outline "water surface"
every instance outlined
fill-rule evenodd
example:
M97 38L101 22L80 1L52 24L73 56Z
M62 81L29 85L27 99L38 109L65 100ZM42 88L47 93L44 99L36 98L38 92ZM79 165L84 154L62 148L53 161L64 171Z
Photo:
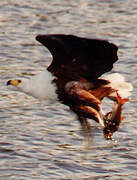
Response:
M108 1L102 0L97 1L93 0L76 0L78 1L66 0L44 0L29 0L25 1L21 0L8 0L6 1L0 1L0 128L0 179L5 180L15 179L14 180L38 179L42 180L47 179L51 179L74 180L79 179L83 180L92 179L124 179L136 179L137 173L137 126L136 122L137 116L137 95L136 91L137 85L137 0L121 0L117 1L113 0ZM48 50L35 41L35 36L39 34L47 34L49 33L60 33L73 34L86 37L108 39L119 46L119 61L116 63L112 72L119 72L123 74L128 81L132 82L134 89L130 102L125 105L124 110L125 119L122 123L119 130L114 136L114 141L108 143L104 140L101 129L95 122L91 121L92 128L91 147L88 151L82 144L82 137L79 124L76 119L75 115L68 110L70 109L59 103L52 103L41 102L21 93L9 90L6 86L6 81L12 78L26 76L31 76L45 69L51 63L51 56ZM106 100L106 108L110 105Z

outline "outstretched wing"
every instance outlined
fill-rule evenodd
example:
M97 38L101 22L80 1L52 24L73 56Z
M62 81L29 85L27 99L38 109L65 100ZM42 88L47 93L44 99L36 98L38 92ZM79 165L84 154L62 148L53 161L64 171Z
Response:
M84 78L91 81L92 80L96 79L102 75L102 74L111 70L113 66L113 63L117 61L118 60L117 53L118 48L116 45L109 42L105 40L94 39L90 39L76 36L72 35L56 34L52 34L50 35L38 35L36 38L37 42L38 41L48 48L48 49L51 53L53 57L53 61L52 62L48 68L48 70L54 74L55 76L60 77L66 76L69 80L77 80L80 78Z

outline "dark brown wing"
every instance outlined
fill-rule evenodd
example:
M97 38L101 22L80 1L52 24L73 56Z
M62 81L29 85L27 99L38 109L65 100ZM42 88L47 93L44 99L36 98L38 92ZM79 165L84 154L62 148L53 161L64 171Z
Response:
M51 53L53 57L53 61L52 62L48 68L48 70L58 77L66 76L69 80L77 80L81 77L91 81L92 80L96 79L102 75L102 74L111 70L113 66L113 63L117 61L118 60L117 53L118 48L115 44L109 43L109 42L105 40L91 39L80 37L72 35L54 34L50 34L52 35L38 35L36 38L37 42L38 41L48 48Z
M51 73L57 77L54 81L57 86L57 92L59 100L70 107L70 109L76 113L80 122L82 126L84 136L89 137L90 127L86 118L93 119L103 125L99 112L100 110L101 101L104 97L108 95L111 89L103 88L101 85L108 83L107 81L98 79L102 74L111 70L114 62L118 61L117 53L118 47L115 45L104 40L92 39L84 38L76 36L71 35L55 34L49 35L39 35L35 38L37 40L49 49L53 57L53 60L48 69Z

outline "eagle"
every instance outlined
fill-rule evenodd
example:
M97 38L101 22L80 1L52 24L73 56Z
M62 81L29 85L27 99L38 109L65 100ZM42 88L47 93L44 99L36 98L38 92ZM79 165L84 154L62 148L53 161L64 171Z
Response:
M37 35L36 40L46 47L50 52L53 58L51 64L47 68L47 69L36 75L29 78L25 78L10 80L8 80L7 84L15 87L19 90L36 98L54 101L59 101L64 104L69 106L70 110L77 114L77 118L81 125L84 137L88 137L90 132L90 126L89 119L95 120L98 124L99 123L104 133L104 137L107 139L111 139L112 134L117 131L121 121L121 114L119 118L110 118L110 115L114 114L113 111L109 113L105 114L102 109L102 100L107 97L118 103L117 97L123 93L127 97L132 89L132 87L130 83L125 82L122 75L116 73L105 76L102 79L101 77L104 73L109 72L113 68L113 64L118 60L118 46L106 40L81 37L73 35L61 34L51 34L45 35Z

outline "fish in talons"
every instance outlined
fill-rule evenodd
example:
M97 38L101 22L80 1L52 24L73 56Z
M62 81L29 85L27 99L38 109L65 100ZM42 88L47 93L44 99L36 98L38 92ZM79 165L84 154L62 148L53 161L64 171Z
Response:
M110 140L112 140L112 136L114 132L118 131L120 124L124 118L122 115L122 108L124 104L128 101L128 98L124 98L122 99L117 91L116 92L116 100L118 101L115 101L113 106L112 111L111 111L107 113L106 114L104 117L104 124L105 126L103 130L105 139Z

